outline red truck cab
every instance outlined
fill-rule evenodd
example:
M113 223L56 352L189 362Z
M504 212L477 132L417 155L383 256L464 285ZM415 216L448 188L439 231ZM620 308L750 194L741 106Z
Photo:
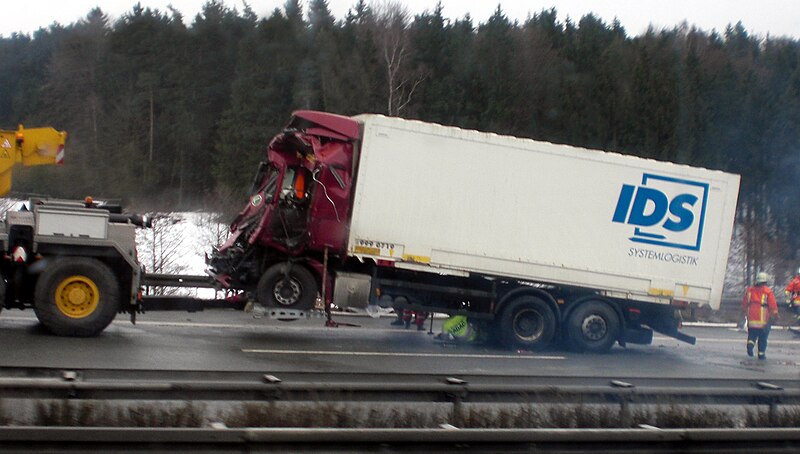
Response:
M330 302L330 279L324 269L325 256L343 257L346 251L355 162L354 157L360 135L360 125L356 120L338 115L308 111L297 111L284 131L273 139L267 148L267 161L260 164L247 204L231 225L231 237L209 258L209 271L224 287L255 292L258 300L267 305L302 310L312 308L323 280L327 280L325 296Z

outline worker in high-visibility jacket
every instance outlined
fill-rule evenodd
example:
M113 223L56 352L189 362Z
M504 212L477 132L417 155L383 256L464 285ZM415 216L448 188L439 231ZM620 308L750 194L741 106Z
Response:
M787 306L795 313L795 325L800 326L800 269L798 269L798 273L788 284L785 289L785 293L787 300Z
M770 318L778 316L778 310L776 301L773 292L767 285L768 275L763 272L759 272L756 276L755 285L747 288L742 303L742 309L746 312L748 327L747 354L752 357L754 348L757 343L758 351L758 359L762 360L766 359L767 342L771 326Z
M435 340L452 341L460 343L469 343L485 341L484 331L479 329L478 324L464 315L451 315L448 319L443 322L442 328L442 332L435 336Z

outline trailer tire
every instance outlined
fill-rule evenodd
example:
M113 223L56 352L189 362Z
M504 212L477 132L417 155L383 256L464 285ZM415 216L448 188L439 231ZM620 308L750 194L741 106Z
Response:
M108 266L96 259L77 257L69 257L56 260L42 272L35 286L34 301L34 310L38 319L45 327L56 335L82 337L95 336L104 330L115 318L119 305L119 287L114 274Z
M502 346L513 349L520 348L535 351L541 350L549 345L555 333L556 325L556 318L554 312L544 300L533 296L523 296L512 301L503 309L499 319L497 334Z
M601 353L608 352L618 339L621 331L621 323L617 314L612 307L602 301L587 301L582 303L572 311L568 317L566 328L567 337L570 348L578 352Z
M277 307L287 309L306 310L311 309L315 306L318 290L318 285L313 275L303 266L292 263L287 276L286 271L289 263L279 263L267 269L260 279L257 288L257 298L260 303L268 307Z

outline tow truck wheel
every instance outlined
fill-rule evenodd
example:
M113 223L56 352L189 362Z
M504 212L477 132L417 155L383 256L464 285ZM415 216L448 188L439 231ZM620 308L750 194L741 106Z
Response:
M614 309L607 304L599 301L587 301L582 303L568 316L566 329L568 341L571 348L577 351L596 353L607 352L618 339L621 327L621 323Z
M543 349L550 343L555 333L556 322L553 311L546 302L539 298L531 296L523 296L511 302L503 309L499 319L498 328L498 338L506 348L520 348L534 351Z
M318 286L312 274L304 267L298 264L279 263L267 269L260 279L257 288L257 297L259 302L268 307L277 307L287 309L306 310L314 308L318 291Z
M44 326L57 335L86 337L96 335L104 330L115 317L119 306L119 290L113 273L107 265L95 259L85 258L69 257L56 260L46 268L37 281L34 298L34 309L37 317Z

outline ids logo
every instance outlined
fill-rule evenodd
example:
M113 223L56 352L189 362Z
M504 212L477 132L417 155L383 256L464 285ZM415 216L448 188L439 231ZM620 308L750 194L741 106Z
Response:
M709 188L709 184L699 182L644 173L641 186L623 184L613 217L613 222L635 226L631 241L695 251L700 251Z

